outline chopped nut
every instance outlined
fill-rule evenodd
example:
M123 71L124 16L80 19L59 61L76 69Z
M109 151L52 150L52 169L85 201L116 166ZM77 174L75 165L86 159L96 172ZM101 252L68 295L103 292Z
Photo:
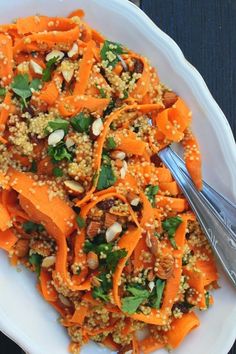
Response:
M97 204L97 207L102 210L108 210L115 204L115 200L113 199L106 199L102 201Z
M106 239L108 243L111 242L117 238L122 231L122 225L117 222L116 222L108 228L106 232Z
M115 160L117 159L122 160L124 160L126 156L125 152L119 150L115 150L110 153L110 157Z
M18 257L21 258L25 257L28 253L29 249L29 240L25 239L21 239L19 240L18 240L15 246L15 252Z
M105 213L104 226L106 229L110 227L112 225L117 221L117 219L116 215L109 213Z
M33 60L30 60L30 64L29 64L32 70L37 74L42 75L43 71L43 69L38 63Z
M93 136L97 137L96 138L101 134L103 127L103 123L101 118L97 118L93 123L91 129Z
M169 108L169 107L173 106L173 104L177 101L178 97L175 92L172 92L166 91L163 96L163 103L165 107L165 108Z
M126 161L124 159L122 167L120 171L120 175L122 179L124 179L126 175L127 169L128 171L128 166Z
M148 286L151 292L154 288L155 286L155 285L154 281L150 281L148 284Z
M74 68L73 63L72 63L68 60L63 60L63 62L61 64L60 68L63 76L66 82L70 82L74 74Z
M99 265L99 262L97 254L91 251L87 254L87 263L89 268L93 270L97 269Z
M136 207L140 202L140 200L139 196L134 193L130 191L128 192L126 197L128 201L131 205Z
M44 258L42 262L42 267L48 268L55 264L56 258L55 256L49 256L45 258Z
M146 239L146 243L148 247L149 247L152 254L156 257L159 255L160 247L160 242L156 236L154 236L152 232L147 232Z
M58 296L61 303L67 307L70 307L71 306L71 302L67 299L69 298L67 298L61 294L58 295Z
M156 264L155 265L155 269L157 268L156 272L155 270L157 276L161 279L166 279L170 278L174 268L174 265L175 261L173 256L169 254L170 255L166 255L158 259L158 263Z
M55 58L57 58L57 61L59 61L64 57L64 53L61 51L57 50L53 50L47 54L46 59L47 62L52 59Z
M86 231L87 236L91 239L95 237L100 231L101 229L101 222L99 221L94 221L92 220L88 225Z
M79 50L77 43L73 43L72 47L67 53L68 57L71 58L77 54Z
M68 181L64 181L64 184L67 190L67 191L69 194L77 196L83 193L84 191L84 187L79 183L75 181L71 180L66 180Z
M48 137L48 145L56 146L64 137L65 133L63 129L58 129L51 133Z

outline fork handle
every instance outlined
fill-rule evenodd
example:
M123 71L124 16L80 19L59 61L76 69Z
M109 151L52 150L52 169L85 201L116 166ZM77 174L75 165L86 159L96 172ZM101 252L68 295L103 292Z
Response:
M170 149L164 149L158 153L160 158L169 169L182 190L192 209L196 215L198 220L210 243L215 253L218 257L224 269L236 288L236 237L229 227L223 222L212 205L207 200L194 186L191 179L180 170L171 155Z

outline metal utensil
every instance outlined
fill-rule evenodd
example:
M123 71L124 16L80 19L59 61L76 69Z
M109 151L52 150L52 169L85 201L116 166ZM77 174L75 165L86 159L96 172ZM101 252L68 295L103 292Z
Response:
M210 203L213 206L220 216L225 224L236 234L236 205L235 205L221 194L216 191L208 184L204 181L203 182L203 187L201 191L201 192ZM182 171L189 176L188 172L185 165L184 161L171 149L171 155L175 162Z
M210 243L214 251L221 263L225 271L236 288L236 236L228 225L223 220L219 215L217 211L211 203L206 198L203 193L201 193L197 190L189 176L179 168L173 156L173 152L170 148L166 148L161 150L158 155L171 172L176 181L179 185L183 192L198 220ZM236 216L236 208L234 214Z

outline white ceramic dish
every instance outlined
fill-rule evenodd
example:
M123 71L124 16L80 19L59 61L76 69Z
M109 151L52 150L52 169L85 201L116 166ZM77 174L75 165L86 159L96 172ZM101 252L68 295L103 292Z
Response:
M140 10L126 0L36 0L0 0L0 23L7 22L18 16L25 16L37 13L51 15L65 15L77 8L82 7L86 12L86 18L89 23L111 39L127 44L131 48L147 56L158 69L161 80L178 92L187 101L193 112L193 127L200 143L203 156L204 168L204 178L220 191L232 200L236 201L236 153L234 139L226 118L212 97L199 73L187 62L178 46L165 34ZM67 354L67 346L69 341L66 333L56 320L58 316L51 307L44 302L35 289L34 284L34 276L26 271L18 272L13 268L9 266L6 255L1 251L0 258L0 329L19 344L23 349L31 354ZM222 288L215 293L215 306L205 313L200 314L201 327L190 334L180 348L175 351L176 354L227 354L236 336L236 292L222 274L220 282ZM92 344L82 349L82 354L109 353L109 351ZM159 354L167 353L164 351L158 351Z

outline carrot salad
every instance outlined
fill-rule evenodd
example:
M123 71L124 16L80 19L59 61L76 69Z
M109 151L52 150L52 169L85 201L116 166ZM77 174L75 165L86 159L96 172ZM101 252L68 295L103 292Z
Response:
M180 189L158 157L157 152L174 141L183 145L186 167L199 190L202 184L201 169L201 158L197 142L191 130L191 112L182 98L161 83L155 69L145 57L134 52L123 45L106 39L83 20L84 12L77 9L66 18L58 17L35 16L17 19L14 23L0 25L0 247L7 252L12 265L22 264L35 273L38 280L37 288L43 298L59 312L61 325L65 327L71 339L70 352L76 354L91 339L119 353L149 353L160 348L175 349L190 331L200 324L194 309L206 310L214 302L210 291L217 287L218 276L212 251ZM141 340L137 331L146 327L146 337Z

